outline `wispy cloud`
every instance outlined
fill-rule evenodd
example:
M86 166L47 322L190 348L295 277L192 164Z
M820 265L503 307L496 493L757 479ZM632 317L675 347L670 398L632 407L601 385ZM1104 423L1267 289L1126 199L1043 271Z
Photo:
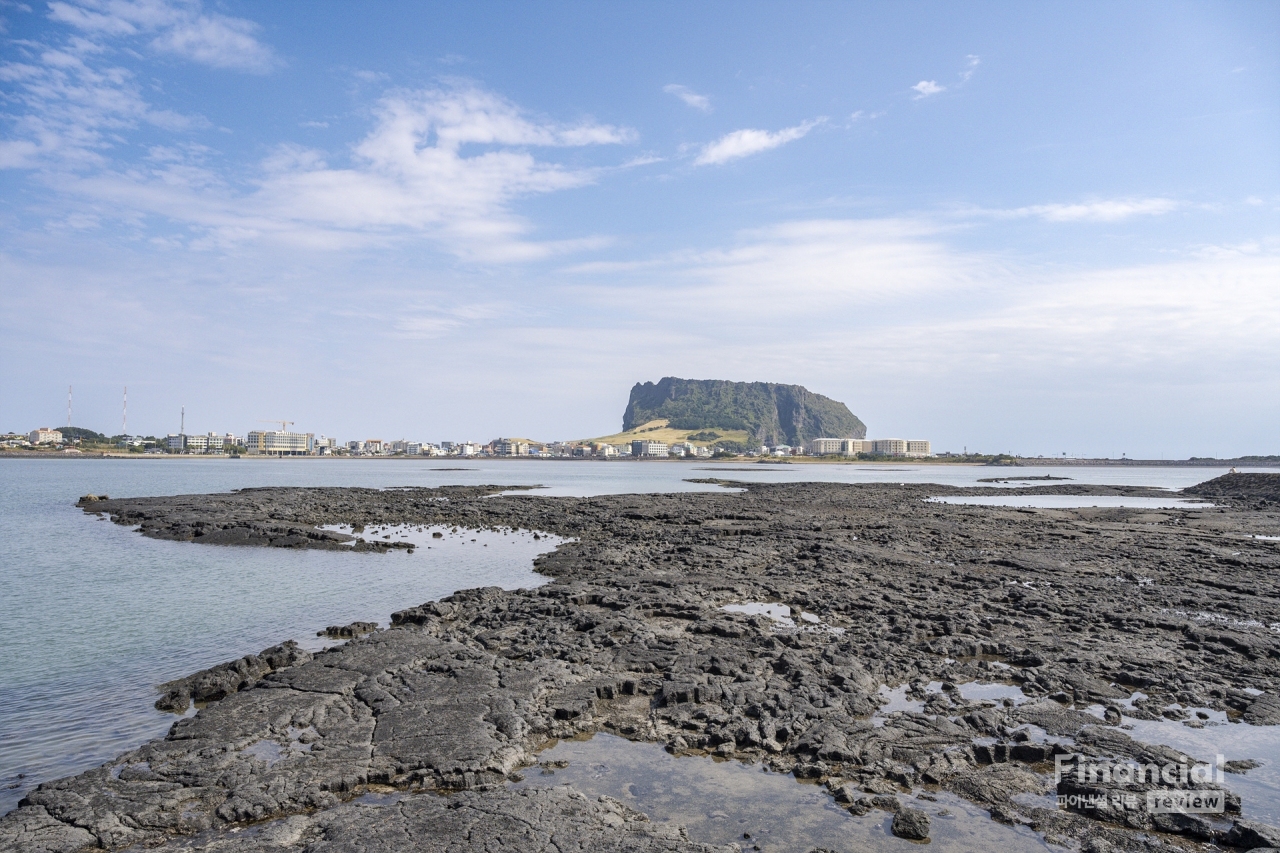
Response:
M510 101L471 84L458 83L450 87L389 92L377 105L375 127L354 147L352 163L342 167L331 166L323 152L290 144L280 145L263 163L256 190L246 195L230 191L231 182L177 170L170 163L150 170L108 171L80 179L63 178L59 187L117 208L157 215L188 225L204 236L198 245L227 246L265 239L330 250L385 241L411 234L428 236L454 255L480 262L522 261L602 247L608 239L596 236L548 242L531 241L529 224L510 210L515 198L564 190L594 182L600 172L592 169L572 169L534 157L529 147L577 147L628 142L636 135L630 129L584 121L566 124L535 120Z
M914 100L921 100L947 91L948 87L933 80L922 80L910 88L916 93L913 97ZM971 54L966 56L966 65L959 74L955 88L960 88L965 86L973 76L981 63L981 57Z
M776 148L806 136L813 128L827 121L824 116L793 127L774 132L755 129L743 129L732 132L704 146L701 152L694 161L695 165L717 165Z
M688 87L680 84L669 84L664 87L663 91L677 97L687 105L704 112L709 112L711 108L710 100L707 96L699 94Z
M1173 199L1159 197L1153 198L1101 200L1079 203L1036 205L994 212L997 217L1012 218L1033 217L1055 222L1114 222L1138 216L1154 216L1169 213L1183 206L1181 202Z
M265 74L279 63L272 50L255 37L259 28L253 21L204 11L199 0L184 2L165 2L159 0L55 0L49 4L49 18L72 26L90 38L152 35L149 46L156 50L175 54L210 66Z
M102 152L116 144L120 132L146 123L172 132L207 126L207 119L154 108L144 100L134 74L126 69L99 62L96 46L75 38L64 47L26 47L27 61L11 61L0 64L0 81L9 86L11 132L0 143L0 168L31 168L55 164L67 169L105 163Z
M942 92L946 90L945 86L939 85L936 81L930 80L923 80L910 88L917 93L913 98L919 100Z

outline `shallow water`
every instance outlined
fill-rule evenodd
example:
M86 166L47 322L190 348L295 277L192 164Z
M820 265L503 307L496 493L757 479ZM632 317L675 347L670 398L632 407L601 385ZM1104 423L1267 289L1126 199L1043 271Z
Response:
M774 623L775 629L797 629L797 623L792 616L792 607L780 603L751 602L739 604L730 604L720 607L723 611L748 615L763 615ZM842 635L845 629L825 624L814 614L802 610L798 612L798 617L803 624L799 626L799 630L807 632L827 632L837 635Z
M515 588L543 582L530 568L533 555L554 548L554 541L499 533L426 541L411 556L401 550L379 554L205 546L152 540L84 513L73 505L86 492L118 497L213 492L256 486L356 486L382 488L460 484L540 485L537 495L588 495L719 490L716 485L688 483L686 479L718 476L751 482L932 482L971 487L994 470L983 466L734 465L722 469L710 464L518 460L412 460L157 458L131 459L0 459L0 623L8 628L6 653L0 663L0 813L9 810L34 783L87 769L166 731L174 717L152 709L157 684L292 638L316 647L316 630L357 620L387 623L390 613L470 587L493 585ZM1073 478L1071 482L1182 487L1226 473L1222 468L1019 469L1020 476L1051 472Z
M526 778L517 787L569 784L589 797L610 796L656 821L686 827L691 841L709 844L740 844L743 849L787 853L806 853L818 847L836 851L920 851L920 845L891 835L891 814L877 810L858 818L836 804L825 788L800 782L789 774L768 772L761 767L703 757L673 757L661 745L634 742L606 734L597 734L588 740L562 741L539 755L540 763L567 761L569 765L544 776L537 765L524 771ZM1012 827L992 821L986 811L954 795L937 793L935 802L899 794L902 804L925 810L931 819L930 851L1000 850L1009 853L1050 850L1041 837L1025 827Z
M1280 827L1280 726L1255 726L1240 722L1222 722L1226 715L1202 708L1211 719L1202 729L1171 720L1146 721L1122 716L1122 725L1129 735L1140 742L1169 746L1203 762L1212 763L1217 755L1223 755L1226 761L1239 760L1255 760L1263 765L1242 774L1227 773L1221 785L1241 795L1243 816ZM1100 715L1102 707L1096 706L1089 710Z

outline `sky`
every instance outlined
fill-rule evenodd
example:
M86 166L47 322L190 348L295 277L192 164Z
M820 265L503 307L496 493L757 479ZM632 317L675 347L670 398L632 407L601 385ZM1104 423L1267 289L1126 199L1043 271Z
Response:
M73 387L75 425L118 434L125 386L131 434L188 431L244 432L288 419L295 429L347 439L481 440L504 436L570 440L617 432L632 384L668 376L794 383L846 403L875 437L930 438L936 450L1172 458L1280 452L1280 3L841 3L173 2L166 0L0 1L0 431L66 424L66 388Z

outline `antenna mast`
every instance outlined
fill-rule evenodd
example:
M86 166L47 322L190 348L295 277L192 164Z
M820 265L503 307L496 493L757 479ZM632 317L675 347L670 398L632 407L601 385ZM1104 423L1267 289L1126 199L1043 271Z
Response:
M72 386L68 385L67 426L70 429L72 424Z
M124 386L122 410L122 434L126 439L128 435L127 428L127 386Z
M180 435L185 435L185 405L181 409L181 416Z

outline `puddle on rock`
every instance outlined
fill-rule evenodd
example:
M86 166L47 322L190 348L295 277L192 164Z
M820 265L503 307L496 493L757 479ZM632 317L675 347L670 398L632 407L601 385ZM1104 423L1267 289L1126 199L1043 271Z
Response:
M1134 740L1147 744L1168 746L1201 761L1213 763L1217 755L1222 755L1226 761L1256 760L1262 765L1242 773L1226 773L1221 784L1241 796L1243 817L1280 826L1280 726L1256 726L1241 722L1224 722L1225 714L1209 709L1185 708L1198 725L1188 725L1180 721L1164 719L1148 721L1122 716L1120 727ZM1092 705L1085 710L1099 717L1104 713L1101 705ZM1119 703L1129 708L1141 694L1135 694L1129 700ZM1207 713L1209 721L1197 720L1197 711Z
M960 699L967 702L988 702L994 704L1005 704L1006 700L1014 705L1019 705L1030 700L1017 685L994 682L973 682L956 683L955 687ZM873 726L883 726L887 716L896 712L925 713L926 701L910 698L911 687L907 683L894 688L882 684L876 693L885 700L872 718ZM942 681L931 681L924 687L927 696L943 693Z
M750 615L763 615L775 622L775 627L794 629L798 626L792 615L792 608L781 603L749 602L750 603L724 605L721 609L726 612ZM806 624L798 627L803 631L823 631L838 635L842 635L846 629L825 624L814 614L800 610L799 619Z
M553 762L568 762L546 775L531 767L517 787L569 784L592 799L607 794L656 821L685 827L692 842L719 845L738 844L744 850L804 853L820 847L835 851L919 851L918 844L891 835L891 813L875 810L859 818L837 805L824 787L800 782L790 775L764 771L763 767L704 757L673 757L661 745L633 742L607 734L597 734L589 740L563 741L538 756L544 768ZM952 794L936 793L932 801L899 794L902 804L927 811L931 822L930 851L963 851L998 849L1005 853L1051 850L1039 835L1024 827L1011 827L992 821L986 811Z
M686 827L690 840L703 844L738 844L745 850L805 853L818 847L834 850L896 850L919 853L919 845L891 834L892 814L876 810L858 818L838 806L824 787L801 783L793 776L738 762L691 756L676 758L659 744L637 743L610 734L597 734L589 740L563 740L538 756L541 767L567 761L546 776L531 766L517 788L569 784L592 799L606 794L649 816L650 820ZM904 806L925 809L931 822L929 850L960 850L1001 849L1001 853L1050 850L1041 837L1029 829L998 824L981 808L952 794L938 793L935 800L917 799L908 793L898 795Z

